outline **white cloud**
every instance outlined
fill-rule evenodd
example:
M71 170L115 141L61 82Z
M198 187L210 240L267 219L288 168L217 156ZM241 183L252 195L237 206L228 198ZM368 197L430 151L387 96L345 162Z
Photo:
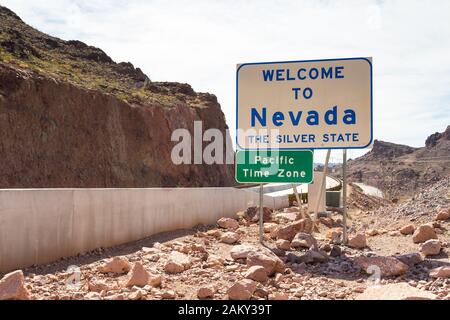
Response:
M117 61L130 61L139 66L154 80L188 82L198 91L207 91L217 95L233 133L235 125L235 65L242 62L310 59L361 56L372 56L374 60L374 82L375 138L418 146L423 145L426 137L436 131L442 131L450 122L450 2L445 0L429 2L405 0L383 1L314 1L310 0L276 1L222 1L200 0L194 1L88 0L0 0L4 4L20 15L25 21L47 33L67 39L78 39L103 49Z

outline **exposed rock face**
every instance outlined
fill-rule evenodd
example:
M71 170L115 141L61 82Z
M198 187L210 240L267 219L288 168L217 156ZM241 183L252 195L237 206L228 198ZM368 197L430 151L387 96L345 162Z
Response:
M171 159L172 147L178 143L170 141L174 129L184 128L193 133L194 121L202 121L203 130L216 127L230 141L224 116L215 96L194 92L188 84L151 82L139 68L135 69L130 63L116 64L101 50L76 41L63 41L44 34L30 27L1 7L0 15L0 134L2 138L0 144L0 188L89 187L165 187L188 186L229 186L234 184L233 165L175 165Z
M349 180L353 182L363 182L367 184L375 186L381 189L389 199L395 199L399 196L411 195L427 186L443 179L450 174L450 161L448 157L450 153L450 126L448 126L444 132L431 134L425 141L425 147L417 148L375 140L372 150L367 154L348 163ZM428 161L431 157L434 161ZM410 163L414 163L413 167Z

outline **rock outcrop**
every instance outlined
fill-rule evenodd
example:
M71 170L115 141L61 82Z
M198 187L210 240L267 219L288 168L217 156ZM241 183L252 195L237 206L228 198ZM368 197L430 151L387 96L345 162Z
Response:
M206 93L197 93L187 84L153 82L138 68L129 63L116 63L101 50L77 41L65 41L49 36L30 27L4 7L0 7L0 134L2 138L0 144L0 188L121 187L230 186L234 184L234 170L232 165L177 165L172 162L171 155L172 149L179 141L172 142L171 137L174 129L187 129L193 137L194 121L201 121L203 131L212 128L220 129L225 140L230 141L224 116L216 97Z

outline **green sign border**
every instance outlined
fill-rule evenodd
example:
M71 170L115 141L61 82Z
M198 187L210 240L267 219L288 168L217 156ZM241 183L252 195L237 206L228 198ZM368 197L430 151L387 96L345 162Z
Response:
M275 149L253 150L242 150L240 149L236 151L235 158L235 182L246 184L244 183L278 183L309 184L313 183L314 179L314 150L309 149L297 150L285 150ZM266 153L270 152L270 153L274 152L285 153L291 152L298 153L302 153L311 152L311 180L307 182L301 181L302 182L286 181L279 181L281 180L274 181L270 180L262 181L239 181L237 176L239 171L237 170L238 164L237 157L238 159L238 153L251 153L255 153L259 152ZM272 176L266 179L273 178Z

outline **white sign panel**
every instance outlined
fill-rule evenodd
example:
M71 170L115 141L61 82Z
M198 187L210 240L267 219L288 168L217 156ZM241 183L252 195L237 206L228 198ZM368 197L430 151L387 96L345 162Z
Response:
M369 146L372 142L372 58L348 58L340 59L261 63L246 63L237 66L237 148L248 150L257 149L307 149L364 148Z

